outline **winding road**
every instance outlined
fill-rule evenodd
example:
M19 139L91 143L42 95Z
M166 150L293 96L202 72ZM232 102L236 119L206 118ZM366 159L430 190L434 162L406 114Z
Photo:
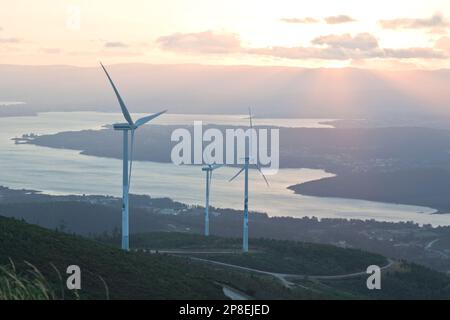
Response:
M185 257L195 261L218 265L224 267L250 272L272 276L279 280L285 287L290 288L294 286L299 286L305 289L312 290L299 284L296 284L289 280L301 279L318 280L336 280L352 278L367 275L366 271L337 275L310 275L292 274L271 272L237 265L201 258L190 256L188 254L197 254L201 253L210 254L221 254L225 253L232 254L236 254L236 251L202 251L162 250L157 251L153 250L149 250L148 253L162 253L171 254L176 256ZM380 268L383 272L395 265L395 261L388 259L388 263L384 266Z
M444 252L434 249L432 249L432 247L435 243L439 241L440 240L439 238L430 242L425 246L425 250L436 253L447 259L450 258L450 256Z
M280 280L284 286L289 288L295 285L297 285L288 280L300 279L319 280L335 280L352 278L367 275L367 272L365 271L340 275L306 275L294 274L278 273L260 270L221 262L189 256L188 258L192 260L208 263L241 270L256 273L268 275L272 276ZM388 263L379 269L384 271L392 267L396 262L388 258ZM306 289L310 289L305 287L304 287Z

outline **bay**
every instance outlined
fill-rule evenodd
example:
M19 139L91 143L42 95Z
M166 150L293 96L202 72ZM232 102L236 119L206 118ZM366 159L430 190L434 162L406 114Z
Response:
M27 144L15 144L10 138L19 137L24 133L49 134L64 131L75 131L87 129L100 129L104 125L123 121L121 114L90 112L54 112L40 114L34 117L18 117L0 118L0 185L18 189L24 188L38 190L51 194L100 194L121 196L121 160L81 155L78 151L40 147ZM268 189L256 170L250 170L249 179L250 187L249 210L264 212L271 216L311 217L326 218L366 219L395 222L404 221L413 221L420 224L450 225L450 214L434 214L434 209L424 207L347 199L311 197L294 194L287 186L332 176L334 174L321 170L305 168L301 169L282 169L275 175L269 177L270 187ZM151 195L153 197L168 197L187 204L204 204L204 175L198 166L178 166L168 163L161 163L134 161L131 193ZM211 206L238 209L243 209L243 178L241 177L229 184L228 179L236 173L236 168L224 167L214 172L211 193ZM186 125L200 120L207 124L246 124L247 120L241 115L178 115L166 114L153 123L163 125ZM303 127L324 127L323 122L333 119L254 119L257 124L270 124L276 126Z

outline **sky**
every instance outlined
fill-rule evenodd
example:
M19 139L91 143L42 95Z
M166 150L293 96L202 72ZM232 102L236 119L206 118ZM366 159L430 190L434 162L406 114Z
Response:
M126 1L110 0L0 0L0 64L52 65L59 64L82 66L97 66L99 59L108 64L117 63L142 63L165 64L195 63L217 65L233 65L294 66L312 68L325 67L329 68L354 67L381 69L431 69L450 68L450 0L317 0L313 1L295 0L183 0L130 0Z

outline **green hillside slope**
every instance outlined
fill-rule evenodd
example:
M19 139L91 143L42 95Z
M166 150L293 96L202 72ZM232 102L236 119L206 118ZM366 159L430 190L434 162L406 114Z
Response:
M207 239L202 236L176 233L159 233L134 235L132 242L133 248L147 248L146 252L124 252L117 248L117 239L90 240L77 236L50 230L10 218L0 217L0 298L73 299L226 299L221 285L227 285L254 299L342 299L377 298L386 299L407 297L448 299L450 295L450 279L443 274L409 264L398 265L384 282L387 290L375 295L365 290L365 278L334 281L312 281L308 278L289 286L271 275L244 271L192 259L186 256L200 256L207 259L276 272L332 275L364 270L367 264L387 262L382 256L361 251L287 241L265 240L252 240L252 251L248 254L239 253L239 239L212 237ZM66 268L70 265L77 265L81 267L82 289L77 292L66 290ZM199 254L184 254L180 256L164 253L162 249L207 251ZM160 251L149 255L148 249ZM10 292L10 286L18 291ZM211 253L214 249L220 253Z
M70 265L80 265L82 276L82 289L79 293L82 298L95 298L104 299L109 291L109 297L115 299L125 298L146 299L181 299L224 298L220 287L188 267L179 259L168 256L127 253L112 247L79 237L52 231L11 219L0 217L0 265L9 264L9 258L13 261L18 270L28 270L29 266L23 261L31 263L47 278L49 283L59 289L61 285L65 286L65 280L61 283L56 272L51 264L55 266L65 279L65 270Z

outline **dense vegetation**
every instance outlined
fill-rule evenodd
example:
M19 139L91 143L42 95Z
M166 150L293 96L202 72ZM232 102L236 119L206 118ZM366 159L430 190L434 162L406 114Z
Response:
M53 299L56 297L55 293L47 282L44 276L40 272L40 271L33 266L29 264L30 268L27 275L18 274L13 262L11 261L10 265L0 266L0 300L48 300Z
M447 239L450 233L450 227L442 227L434 228L428 225L420 226L411 222L402 223L379 222L372 220L319 219L315 218L269 217L262 213L250 212L250 235L252 239L265 237L265 238L327 244L349 248L356 248L380 254L395 259L403 259L421 264L443 272L450 270L449 248ZM37 193L29 190L13 190L0 187L0 215L18 218L47 228L89 236L97 236L104 233L117 234L120 229L120 199L106 196L54 196ZM201 234L204 226L203 207L185 205L166 198L158 199L147 196L131 195L130 230L132 234L165 231L187 232ZM238 210L211 208L210 227L211 234L223 237L240 239L242 234L242 211ZM162 208L174 209L178 214L160 214ZM435 243L432 249L440 251L426 250L427 245L437 239L442 239Z
M0 292L1 298L12 299L107 299L224 299L221 285L228 285L256 299L277 299L406 298L413 297L449 299L449 278L442 274L425 268L405 263L402 268L392 270L387 278L383 278L384 290L376 295L368 293L365 287L365 277L353 279L318 282L304 281L304 286L284 287L278 279L271 276L246 272L192 260L188 257L173 256L162 253L124 252L107 243L103 243L56 231L48 230L13 219L0 217ZM365 264L381 262L385 258L355 250L345 250L328 246L269 240L252 240L252 254L239 253L239 240L214 237L207 239L200 236L175 233L155 233L134 236L132 245L147 245L148 249L218 250L237 251L226 258L238 264L270 268L288 268L292 264L298 270L315 269L314 274L327 271L341 272L358 268ZM65 290L66 267L73 264L79 265L82 271L82 290L72 291ZM101 239L118 245L112 237ZM220 254L214 258L225 259L225 255Z
M256 251L248 254L232 255L216 254L207 256L208 259L235 264L251 268L267 271L281 273L312 275L336 275L364 271L370 265L374 264L383 266L387 263L385 258L377 255L357 250L347 249L342 249L330 246L302 243L290 243L286 241L260 240L255 242L252 248ZM201 257L206 258L203 254Z
M270 272L317 275L335 275L362 271L370 265L374 264L384 266L387 262L384 257L359 250L351 249L343 249L327 245L265 239L251 239L250 244L250 252L246 254L241 254L241 239L236 239L211 236L206 239L202 236L193 234L168 232L164 233L137 234L132 236L131 245L135 248L157 250L169 249L184 250L188 252L206 252L191 255L206 259L229 263ZM221 253L221 250L228 251L235 251L237 254ZM119 243L119 239L109 240L114 243Z
M381 283L381 290L367 290L365 278L357 278L341 280L322 280L320 285L316 283L316 289L330 287L332 290L326 290L330 295L333 290L334 294L360 299L450 299L450 278L444 276L440 273L418 265L402 262L392 270L382 274Z
M192 261L190 259L162 254L127 253L112 246L77 236L49 230L13 219L0 217L0 266L4 266L2 270L9 270L12 261L15 267L13 277L0 273L0 283L16 278L28 284L34 284L46 289L41 292L26 295L22 298L36 298L45 292L50 299L72 298L91 299L224 299L221 284L225 284L241 291L252 297L260 299L291 299L324 298L324 296L303 290L289 290L281 285L277 280L269 276L264 276L229 270ZM80 266L82 274L82 290L76 292L65 290L66 267L73 264ZM33 285L30 288L31 292L36 292ZM30 269L36 273L29 273ZM37 278L40 282L35 282Z

